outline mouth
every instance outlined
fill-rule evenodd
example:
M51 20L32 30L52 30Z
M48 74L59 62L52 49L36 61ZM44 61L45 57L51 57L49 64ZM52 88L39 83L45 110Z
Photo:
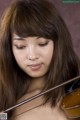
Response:
M27 66L29 66L31 70L37 70L41 68L42 64L43 63L39 64L32 64Z

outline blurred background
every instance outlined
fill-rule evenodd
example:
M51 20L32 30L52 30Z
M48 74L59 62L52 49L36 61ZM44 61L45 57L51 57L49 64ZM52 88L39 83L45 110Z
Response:
M73 45L74 45L74 49L79 58L80 58L80 3L63 3L63 0L53 0L53 2L55 6L59 11L64 20L65 21L70 33L71 33ZM3 13L9 5L10 3L14 1L15 0L0 0L0 19Z

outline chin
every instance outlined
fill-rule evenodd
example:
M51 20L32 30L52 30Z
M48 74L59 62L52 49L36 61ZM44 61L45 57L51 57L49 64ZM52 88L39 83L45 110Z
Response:
M37 74L28 74L30 77L37 78L44 76L46 74L41 74L35 73Z

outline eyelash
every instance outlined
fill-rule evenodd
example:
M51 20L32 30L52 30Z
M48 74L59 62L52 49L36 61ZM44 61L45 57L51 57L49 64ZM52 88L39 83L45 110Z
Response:
M27 46L21 46L15 45L17 49L22 49L26 47Z
M46 43L37 44L40 46L43 47L49 44L48 43L47 41ZM15 45L17 49L22 49L26 47L27 46L21 46Z
M48 43L48 42L44 43L38 45L42 47L43 47L49 44Z

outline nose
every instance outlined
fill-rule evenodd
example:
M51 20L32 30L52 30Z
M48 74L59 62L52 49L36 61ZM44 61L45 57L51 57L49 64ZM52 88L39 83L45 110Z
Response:
M28 60L30 60L34 61L38 59L38 54L35 46L32 45L28 46L27 50L28 48Z

